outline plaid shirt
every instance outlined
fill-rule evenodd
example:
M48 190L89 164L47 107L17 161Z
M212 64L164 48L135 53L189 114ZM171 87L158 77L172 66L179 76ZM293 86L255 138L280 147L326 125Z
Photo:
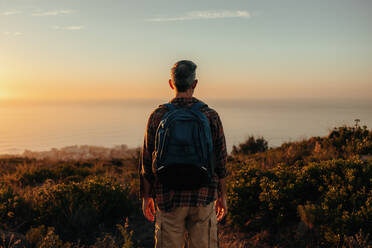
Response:
M152 193L155 197L158 208L163 211L169 211L176 207L187 206L204 206L215 200L218 194L218 179L226 177L227 173L226 168L226 161L227 155L225 138L221 121L216 111L208 107L202 107L201 112L205 114L209 121L211 129L214 151L216 157L215 170L215 174L210 184L209 185L196 190L172 190L165 187L157 181L152 168L153 155L155 144L155 137L157 128L163 116L168 110L167 108L161 105L152 112L148 120L142 152L142 160L140 172L141 178L141 196L143 196L143 190L142 175L152 186ZM174 98L170 101L171 103L181 107L189 107L200 100L193 97L191 98Z

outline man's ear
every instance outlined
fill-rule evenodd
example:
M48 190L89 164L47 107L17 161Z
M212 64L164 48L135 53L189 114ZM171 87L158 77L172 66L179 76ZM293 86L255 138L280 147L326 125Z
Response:
M195 79L192 85L192 89L195 89L196 85L197 85L198 81L199 80Z
M170 87L174 90L174 85L173 87L172 79L169 79L169 83Z

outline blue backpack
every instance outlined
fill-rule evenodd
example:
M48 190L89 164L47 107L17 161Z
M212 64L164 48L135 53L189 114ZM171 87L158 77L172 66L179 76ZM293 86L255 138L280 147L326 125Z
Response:
M157 129L155 139L155 146L153 164L153 169L159 182L168 188L186 190L197 189L210 183L214 172L214 160L212 136L208 118L199 110L207 105L202 102L197 102L190 108L177 107L171 103L162 105L167 107L169 111L164 115Z

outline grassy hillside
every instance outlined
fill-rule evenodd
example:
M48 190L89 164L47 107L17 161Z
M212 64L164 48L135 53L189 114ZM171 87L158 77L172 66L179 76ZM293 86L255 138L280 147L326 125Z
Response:
M372 132L365 127L337 127L326 137L314 137L302 141L286 143L276 148L269 148L264 138L251 138L234 148L228 159L229 174L228 179L229 214L225 222L219 225L220 247L366 247L371 246L372 218L372 161L368 159L372 152ZM77 247L153 247L153 226L141 216L138 194L139 182L137 172L139 152L126 159L95 159L80 161L57 161L16 157L0 159L0 247Z
M37 160L20 158L1 159L0 165L0 247L86 247L90 246L95 247L118 247L123 244L130 244L130 233L126 228L126 218L134 214L138 203L137 191L139 182L137 172L137 165L138 157L124 160L116 160L64 161Z
M234 148L228 163L230 173L229 180L229 200L230 212L228 218L228 224L233 227L233 231L245 233L248 240L269 247L365 247L371 245L368 234L372 232L372 161L370 157L372 153L372 132L365 127L343 127L336 128L326 137L313 137L307 140L296 142L286 143L276 148L268 149L267 144L264 139L251 137L245 142Z

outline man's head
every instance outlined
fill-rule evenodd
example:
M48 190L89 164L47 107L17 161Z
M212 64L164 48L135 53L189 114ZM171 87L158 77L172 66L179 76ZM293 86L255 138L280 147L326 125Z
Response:
M187 60L181 60L174 64L174 65L171 70L171 79L169 83L170 83L171 87L175 85L177 92L185 92L190 89L194 89L197 83L195 71L197 67L196 64L191 61Z

